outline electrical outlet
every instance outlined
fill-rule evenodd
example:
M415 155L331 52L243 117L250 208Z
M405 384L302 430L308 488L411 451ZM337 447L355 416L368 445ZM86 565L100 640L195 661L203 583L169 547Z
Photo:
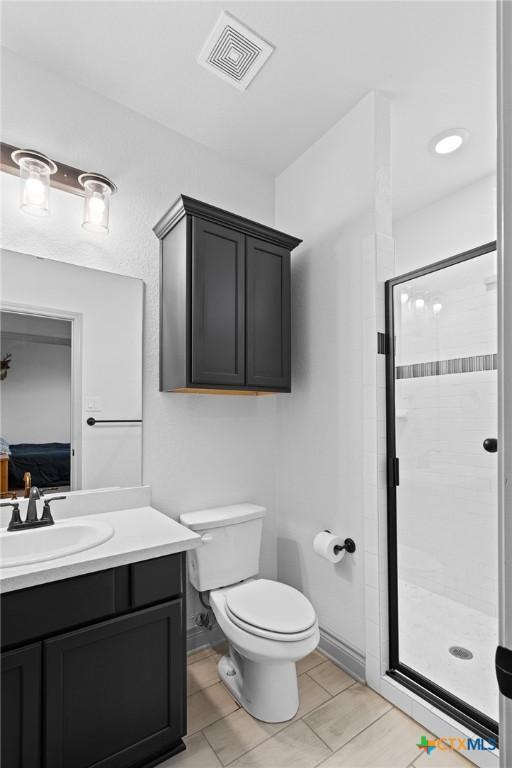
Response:
M102 399L98 396L86 396L85 401L85 410L88 412L100 412L102 409Z

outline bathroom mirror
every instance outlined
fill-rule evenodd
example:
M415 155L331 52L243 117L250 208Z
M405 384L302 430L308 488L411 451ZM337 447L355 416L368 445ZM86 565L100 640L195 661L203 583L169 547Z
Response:
M1 250L0 327L0 492L2 498L25 496L30 485L60 491L137 485L141 483L142 404L142 334L143 282L137 279L17 252Z

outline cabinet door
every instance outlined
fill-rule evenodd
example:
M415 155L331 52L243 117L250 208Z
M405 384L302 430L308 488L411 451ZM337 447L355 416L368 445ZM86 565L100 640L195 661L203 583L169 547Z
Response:
M246 340L247 374L246 382L248 386L290 390L290 253L286 249L252 238L247 238L247 260L246 264L247 276L247 329Z
M46 670L46 765L52 768L114 768L143 764L179 745L185 731L184 696L185 651L183 633L182 601L178 600L63 635L44 643Z
M41 762L41 645L40 643L19 649L2 653L1 666L1 768L40 768Z
M243 385L245 376L245 353L244 346L245 322L245 236L228 228L194 217L192 234L192 279L191 384Z

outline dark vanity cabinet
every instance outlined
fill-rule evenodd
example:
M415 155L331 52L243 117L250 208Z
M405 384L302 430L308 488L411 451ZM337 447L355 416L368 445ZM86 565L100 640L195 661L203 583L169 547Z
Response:
M302 241L278 231L182 195L154 229L161 242L160 391L258 394L291 391L290 342L290 252Z
M3 768L41 768L41 706L42 687L41 644L34 644L2 653L1 658L1 764Z
M182 737L186 731L184 555L177 554L5 594L2 599L2 723L1 766L7 768L149 768L183 749Z

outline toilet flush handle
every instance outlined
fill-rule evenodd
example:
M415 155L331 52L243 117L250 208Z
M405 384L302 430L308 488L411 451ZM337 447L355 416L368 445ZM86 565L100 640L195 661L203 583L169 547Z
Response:
M201 542L204 544L206 544L212 541L214 539L213 538L212 534L208 533L206 533L201 536Z

